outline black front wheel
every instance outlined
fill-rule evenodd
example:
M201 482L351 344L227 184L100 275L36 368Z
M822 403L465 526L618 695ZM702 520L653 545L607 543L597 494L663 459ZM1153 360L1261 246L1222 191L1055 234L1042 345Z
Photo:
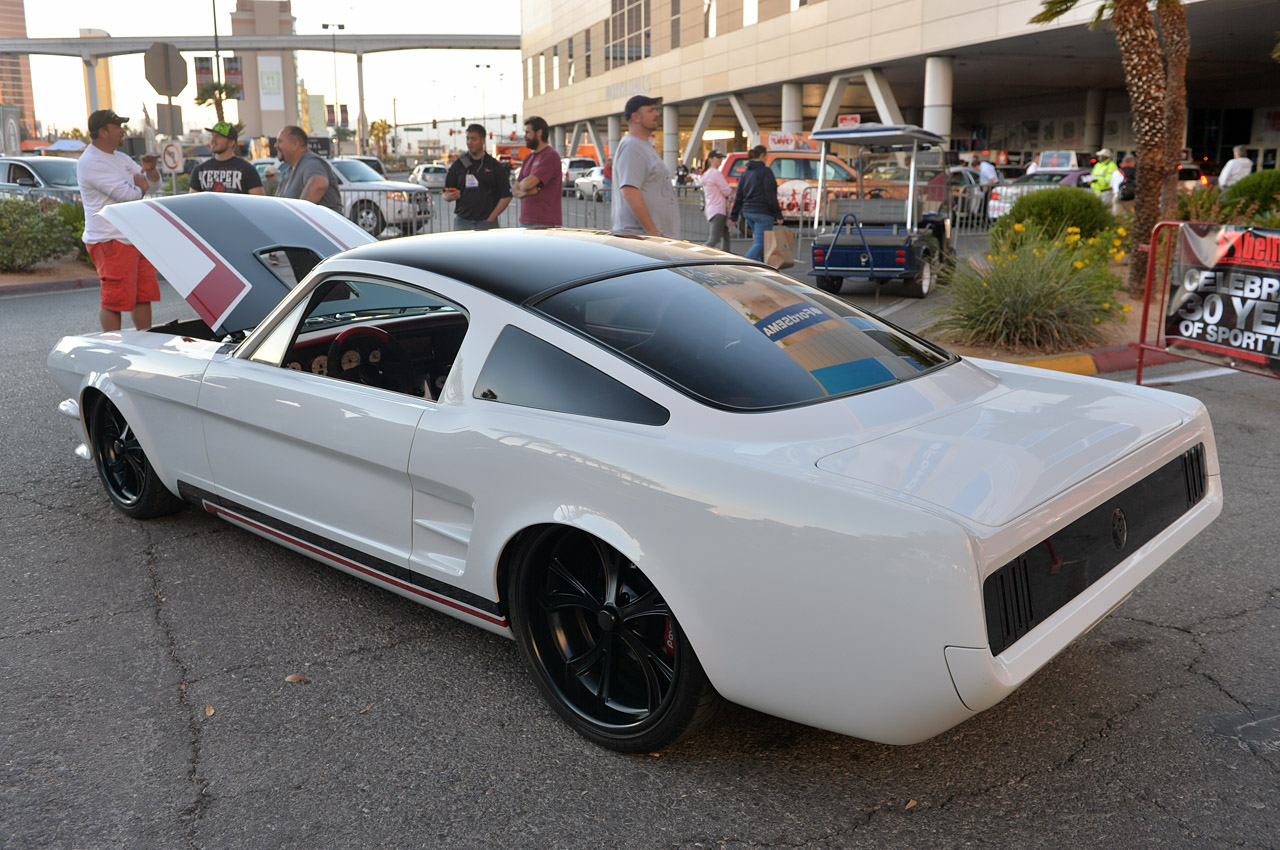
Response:
M136 519L149 519L173 513L182 507L182 501L165 488L149 462L131 426L117 408L108 400L102 399L94 407L91 419L90 436L95 464L104 487L112 502L125 514Z
M546 529L535 535L524 547L511 574L508 591L512 628L541 693L573 729L601 746L622 752L651 752L679 740L711 722L723 705L667 604L650 580L618 551L586 533L572 529Z

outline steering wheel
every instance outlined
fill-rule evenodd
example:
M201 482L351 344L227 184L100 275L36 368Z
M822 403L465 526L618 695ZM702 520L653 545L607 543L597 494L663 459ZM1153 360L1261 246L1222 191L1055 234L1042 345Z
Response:
M401 344L380 328L365 326L355 326L343 330L329 346L327 358L329 375L340 379L408 394L422 395L422 383L414 378L411 359Z

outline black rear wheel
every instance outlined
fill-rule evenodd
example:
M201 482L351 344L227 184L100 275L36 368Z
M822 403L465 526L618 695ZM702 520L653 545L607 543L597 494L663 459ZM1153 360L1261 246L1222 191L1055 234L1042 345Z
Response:
M818 276L816 279L817 286L823 291L834 294L838 294L841 290L843 285L843 278L827 276Z
M647 577L618 551L586 533L572 529L546 529L526 544L511 574L508 593L512 628L541 693L573 729L597 744L622 752L649 752L671 744L709 723L719 712L722 702L707 678L695 654L663 598Z
M116 407L104 398L95 405L91 416L90 436L95 464L104 487L111 501L125 514L136 519L149 519L173 513L182 507L183 502L166 489L149 462L131 426Z

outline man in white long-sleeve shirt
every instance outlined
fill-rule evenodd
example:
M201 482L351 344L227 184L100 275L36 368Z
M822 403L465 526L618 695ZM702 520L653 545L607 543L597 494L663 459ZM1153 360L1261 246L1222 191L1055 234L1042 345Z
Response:
M120 330L123 312L130 312L135 328L143 331L152 325L152 303L160 299L155 269L125 237L121 232L97 213L110 204L141 199L147 191L159 188L158 157L153 154L143 155L141 167L118 149L125 135L124 126L128 120L107 109L93 112L89 118L90 145L86 147L77 164L77 175L85 212L85 228L82 238L94 263L100 282L100 324L104 331Z

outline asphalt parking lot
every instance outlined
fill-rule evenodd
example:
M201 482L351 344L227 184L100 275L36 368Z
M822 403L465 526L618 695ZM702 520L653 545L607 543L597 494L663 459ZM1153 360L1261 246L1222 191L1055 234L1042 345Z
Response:
M870 744L733 707L712 730L657 755L620 756L575 737L542 703L512 643L420 607L193 510L142 524L109 507L90 465L71 454L79 440L55 408L61 397L43 362L60 335L93 328L98 294L84 291L0 297L0 333L7 361L0 375L6 474L0 490L0 848L538 848L1133 848L1280 847L1280 567L1275 556L1273 481L1280 464L1280 384L1263 378L1183 368L1160 373L1207 404L1215 423L1227 500L1220 520L1139 588L1132 598L1003 703L932 740L909 748ZM157 321L190 314L166 288ZM360 498L333 481L334 500Z

